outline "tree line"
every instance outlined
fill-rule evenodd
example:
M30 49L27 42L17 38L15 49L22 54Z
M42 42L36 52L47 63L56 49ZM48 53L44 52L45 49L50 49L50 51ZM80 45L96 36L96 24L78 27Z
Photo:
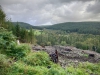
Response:
M67 22L65 23L61 23L50 26L44 26L44 28L49 29L57 30L61 30L71 33L71 32L75 32L85 34L89 34L100 35L100 22Z
M86 34L72 33L67 33L64 31L62 31L58 30L60 31L52 30L47 30L45 29L41 31L40 30L41 34L39 35L35 35L37 42L37 44L44 45L52 45L50 46L56 45L69 46L73 46L81 49L88 50L92 50L98 52L100 52L100 35Z

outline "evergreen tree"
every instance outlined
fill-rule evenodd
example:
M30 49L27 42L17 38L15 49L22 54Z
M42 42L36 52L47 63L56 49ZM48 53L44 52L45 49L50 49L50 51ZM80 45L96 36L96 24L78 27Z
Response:
M20 27L17 21L17 25L15 27L15 33L18 38L20 38Z
M5 14L2 9L1 4L0 7L0 27L4 25L6 15Z

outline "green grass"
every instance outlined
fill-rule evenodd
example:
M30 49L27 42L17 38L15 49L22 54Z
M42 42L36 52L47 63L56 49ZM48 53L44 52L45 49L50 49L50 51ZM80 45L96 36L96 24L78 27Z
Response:
M7 57L7 56L3 54L0 54L0 75L6 75L8 73L10 66L9 60L10 61L12 61L8 58Z
M65 70L57 64L54 64L54 63L50 61L48 54L45 52L39 51L41 52L30 53L24 58L14 63L10 69L10 71L8 75L65 75ZM51 68L49 69L46 67L51 66Z
M67 74L72 75L91 75L91 74L95 75L99 75L100 73L100 63L96 64L91 63L87 62L83 63L79 63L79 65L75 67L71 65L70 66L66 68Z
M0 75L92 75L90 74L99 75L100 73L100 63L95 64L87 62L81 63L80 63L76 66L72 64L68 65L65 69L63 68L58 64L56 64L50 61L49 57L47 53L42 51L40 51L38 52L28 53L28 55L21 59L17 61L12 63L11 65L10 63L8 62L12 60L10 59L8 59L7 56L6 56L2 54L0 54ZM47 68L49 66L52 68Z
M34 34L36 35L40 35L41 34L41 30L34 30Z
M23 61L27 64L35 66L45 66L50 65L50 60L48 54L45 52L42 51L38 52L30 53L25 57L24 57Z

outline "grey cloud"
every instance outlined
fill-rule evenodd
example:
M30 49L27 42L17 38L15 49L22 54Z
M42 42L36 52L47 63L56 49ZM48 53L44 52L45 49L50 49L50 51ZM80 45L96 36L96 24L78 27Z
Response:
M99 2L98 4L93 0L0 0L0 2L4 10L8 17L12 19L12 21L20 21L29 23L33 25L38 25L51 23L53 24L63 22L75 21L79 21L98 20L100 19L100 14L90 13L93 12L97 12L96 8L94 11L92 9L97 7L98 6L99 8Z
M100 1L98 0L93 4L88 5L87 10L87 12L90 12L96 14L100 13Z
M54 3L66 3L78 1L84 2L91 1L89 0L49 0L49 2ZM95 0L90 0L93 1Z

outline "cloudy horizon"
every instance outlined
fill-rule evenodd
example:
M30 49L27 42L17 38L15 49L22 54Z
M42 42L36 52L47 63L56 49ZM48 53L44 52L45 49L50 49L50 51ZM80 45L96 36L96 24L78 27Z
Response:
M32 25L50 25L58 23L69 22L73 22L90 21L100 21L100 0L0 0L0 4L2 7L7 16L7 18L12 18L10 19L14 22L23 22L28 23Z

